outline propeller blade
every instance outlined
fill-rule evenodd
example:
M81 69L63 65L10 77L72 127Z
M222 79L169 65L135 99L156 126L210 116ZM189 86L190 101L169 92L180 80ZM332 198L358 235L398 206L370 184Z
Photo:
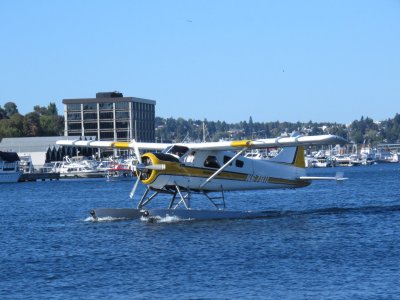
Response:
M139 164L143 163L142 162L141 156L139 150L138 146L137 145L136 140L132 140L132 141L134 148L135 155Z
M136 181L131 191L130 196L131 200L133 198L136 192L136 190L140 180L140 176L138 176Z

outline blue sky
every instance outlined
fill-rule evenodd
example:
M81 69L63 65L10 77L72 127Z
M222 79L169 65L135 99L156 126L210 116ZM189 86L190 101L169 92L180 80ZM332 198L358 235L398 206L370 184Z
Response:
M389 119L399 112L400 88L400 0L367 1L284 1L104 1L100 0L34 1L2 0L0 4L0 105L13 100L23 114L32 111L34 105L47 106L51 101L56 103L60 113L63 109L61 99L93 97L100 91L120 91L125 95L157 100L156 115L163 117L177 117L237 122L251 118L255 121L324 121L348 123L365 115L377 120Z

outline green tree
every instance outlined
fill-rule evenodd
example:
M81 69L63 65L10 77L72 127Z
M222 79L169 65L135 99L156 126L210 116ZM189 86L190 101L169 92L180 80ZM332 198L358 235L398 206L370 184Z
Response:
M5 110L1 107L1 104L0 106L0 120L5 119L6 118L6 114Z
M6 114L7 117L9 118L13 115L17 113L18 113L17 105L13 102L8 102L4 104L4 110Z
M50 102L47 108L47 114L50 115L54 116L58 116L58 111L56 105L56 104L51 102L51 104Z
M47 113L47 108L43 106L42 106L37 105L33 107L35 113L36 113L40 116L48 114Z
M0 140L1 138L10 137L14 137L18 136L18 129L12 127L12 121L9 119L4 119L0 121Z
M25 116L23 124L23 132L24 136L31 136L29 137L39 136L43 133L42 132L40 121L39 118L40 118L38 113L34 112L31 112L26 115Z
M63 118L59 116L49 115L43 115L39 117L39 120L40 126L42 130L42 134L45 136L53 136L62 135L63 129L62 125L63 123Z
M4 119L0 120L0 137L19 137L23 136L22 130L23 128L23 119L25 118L18 113L14 113L9 119Z

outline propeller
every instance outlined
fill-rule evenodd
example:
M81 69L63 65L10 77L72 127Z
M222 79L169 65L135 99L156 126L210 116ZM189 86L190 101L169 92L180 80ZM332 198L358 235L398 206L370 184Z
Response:
M166 168L165 164L157 164L153 165L149 164L144 164L141 157L138 146L135 140L132 140L132 143L136 157L138 162L137 163L135 167L134 165L134 171L137 172L137 179L132 189L130 194L130 198L133 198L136 192L139 182L141 179L141 174L146 170L163 170Z
M136 140L133 139L132 142L137 162L136 166L134 166L134 171L137 172L138 172L138 166L139 164L142 165L142 160L140 154L139 149L137 145ZM140 174L137 174L137 179L131 191L130 196L131 200L133 198L136 192L136 190L140 180Z
M136 192L136 190L140 180L140 176L137 176L137 179L131 191L130 196L131 200L133 198Z

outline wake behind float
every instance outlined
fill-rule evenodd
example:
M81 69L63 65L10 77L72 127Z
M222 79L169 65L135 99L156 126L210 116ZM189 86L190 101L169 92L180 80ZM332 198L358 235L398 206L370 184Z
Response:
M244 219L265 218L271 216L270 212L258 211L240 211L218 210L203 210L181 209L145 209L123 208L118 208L110 209L105 208L92 210L89 212L95 221L106 219L107 220L132 220L145 218L145 220L156 221L162 219L169 218L167 217L176 218L182 220L210 220L233 219Z

